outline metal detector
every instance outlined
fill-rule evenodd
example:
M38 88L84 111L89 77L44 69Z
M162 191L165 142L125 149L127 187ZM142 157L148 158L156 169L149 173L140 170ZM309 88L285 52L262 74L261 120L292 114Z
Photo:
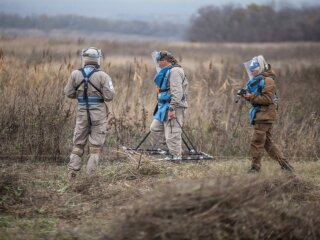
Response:
M178 119L175 119L182 130L182 140L188 151L183 152L181 160L210 160L214 159L214 157L206 153L197 150L192 142L182 127ZM123 147L124 152L137 152L144 153L150 155L161 155L165 157L171 155L168 151L160 149L161 148L155 149L148 149L140 148L140 147L146 140L149 136L151 132L150 130L143 138L135 148L131 148Z

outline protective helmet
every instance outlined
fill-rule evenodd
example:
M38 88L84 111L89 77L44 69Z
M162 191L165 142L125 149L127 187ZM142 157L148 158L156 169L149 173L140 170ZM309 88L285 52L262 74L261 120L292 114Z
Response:
M253 77L252 72L258 70L259 73L263 73L262 72L267 70L268 69L268 65L266 61L262 55L259 55L252 58L252 59L244 63L245 68L250 79L251 78Z
M173 59L175 60L172 54L173 53L171 53L167 51L153 51L151 55L156 66L157 73L158 72L160 71L159 62L160 61L166 59L168 60Z
M98 49L94 47L89 47L91 48L84 49L81 51L82 67L86 66L84 65L92 64L99 65L100 67L102 55L101 49Z
M167 51L153 51L156 53L157 61L163 60L164 59L173 58L173 56L171 52Z

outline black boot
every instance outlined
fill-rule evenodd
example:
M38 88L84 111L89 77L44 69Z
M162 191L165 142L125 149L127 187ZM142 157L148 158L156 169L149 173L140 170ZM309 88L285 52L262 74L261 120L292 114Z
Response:
M70 182L74 181L76 179L77 173L75 171L71 170L68 172L68 178Z
M247 172L248 173L259 173L260 172L260 168L254 165L252 165Z

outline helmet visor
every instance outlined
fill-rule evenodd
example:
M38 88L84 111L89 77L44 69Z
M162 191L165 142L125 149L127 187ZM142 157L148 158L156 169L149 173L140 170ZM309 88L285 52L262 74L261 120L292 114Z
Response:
M156 71L159 73L161 69L159 65L160 57L161 57L161 53L160 51L156 51L156 50L152 52L151 55L155 65Z
M243 64L246 70L247 74L249 78L249 79L253 78L253 75L250 69L251 61L251 60L244 62Z

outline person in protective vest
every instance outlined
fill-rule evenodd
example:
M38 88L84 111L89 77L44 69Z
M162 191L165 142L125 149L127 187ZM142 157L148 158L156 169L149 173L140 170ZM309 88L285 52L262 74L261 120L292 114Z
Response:
M154 114L154 119L150 127L151 132L157 137L158 141L165 140L171 156L167 160L180 160L182 155L182 127L185 115L185 110L188 106L187 100L188 82L183 69L171 53L167 51L153 51L152 56L156 64L157 72L154 81L157 88L157 105Z
M244 64L250 79L249 80L246 85L246 93L243 97L252 104L250 111L250 121L254 128L253 136L251 142L252 165L248 172L259 172L261 167L261 161L263 149L265 149L271 158L272 158L279 162L282 170L293 171L293 167L289 164L284 156L272 139L272 128L277 116L277 101L275 80L276 76L271 67L271 65L267 63L262 55L259 55Z
M114 97L115 93L111 78L108 74L100 70L100 63L102 55L101 50L93 47L87 49L83 49L81 53L82 65L81 69L73 71L65 87L64 92L68 98L77 99L78 102L76 118L76 125L74 130L73 143L73 147L68 166L68 175L69 179L75 178L77 173L81 167L81 159L83 155L85 145L89 139L89 158L87 164L87 174L91 175L95 173L102 149L105 141L107 124L107 117L108 109L106 102L111 101Z

